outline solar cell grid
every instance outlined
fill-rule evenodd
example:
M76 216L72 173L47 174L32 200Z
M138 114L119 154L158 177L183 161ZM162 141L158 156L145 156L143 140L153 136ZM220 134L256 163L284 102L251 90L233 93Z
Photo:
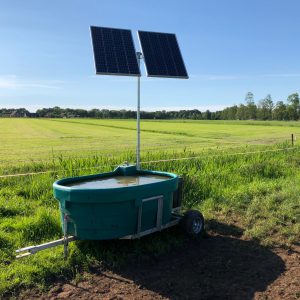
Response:
M147 72L148 77L158 77L181 78L188 78L188 76L175 34L154 32L138 31L138 34L143 54Z
M137 76L141 76L134 47L132 35L130 30L123 29L119 29L100 27L91 26L91 33L94 53L95 65L97 74L118 75Z

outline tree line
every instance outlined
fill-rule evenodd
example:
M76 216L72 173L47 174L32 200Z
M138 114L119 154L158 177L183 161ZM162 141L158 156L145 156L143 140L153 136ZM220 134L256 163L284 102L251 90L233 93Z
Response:
M278 101L274 103L270 94L269 94L264 98L260 100L256 105L253 93L249 92L246 95L244 104L236 105L226 108L220 112L216 112L216 114L220 114L220 119L227 120L299 120L300 116L300 101L298 93L294 93L288 96L286 102L282 101Z
M231 106L219 111L213 112L209 110L202 112L196 109L189 110L169 111L164 110L151 112L141 111L141 119L182 119L205 120L300 120L300 101L298 93L294 93L288 96L286 101L273 102L271 95L268 95L256 103L255 104L253 92L247 92L244 103ZM49 118L86 118L109 119L131 119L136 118L136 111L130 110L120 110L96 109L87 110L81 109L61 108L56 106L52 108L48 108L38 109L35 113L31 113L24 108L12 109L0 108L0 117L26 117Z

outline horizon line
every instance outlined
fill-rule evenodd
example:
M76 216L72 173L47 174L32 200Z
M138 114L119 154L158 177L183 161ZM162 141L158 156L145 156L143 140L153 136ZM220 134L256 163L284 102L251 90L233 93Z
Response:
M0 109L19 109L23 108L27 110L31 113L35 113L36 111L40 109L44 109L58 107L62 109L81 109L88 110L97 109L101 110L105 109L110 110L127 110L136 111L136 107L129 107L109 106L101 107L103 106L98 107L94 106L61 106L55 105L51 107L44 107L37 105L38 106L32 105L27 106L13 105L3 105ZM146 107L141 109L141 111L151 112L160 111L170 111L191 110L195 110L204 111L208 110L212 112L216 112L232 105L204 105L202 106L187 107L185 106L177 106L171 107L173 106L163 107Z

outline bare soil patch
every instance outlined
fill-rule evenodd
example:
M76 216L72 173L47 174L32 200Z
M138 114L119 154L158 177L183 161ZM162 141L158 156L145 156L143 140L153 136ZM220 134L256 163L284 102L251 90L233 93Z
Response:
M125 266L117 270L95 267L88 273L83 274L83 278L78 282L56 282L48 293L41 293L35 290L27 291L20 296L21 299L241 299L245 300L256 299L300 299L300 246L295 246L291 249L285 249L281 248L271 249L262 246L255 242L241 239L241 230L234 226L217 223L212 225L207 237L199 241L191 240L185 241L183 245L174 249L169 253L144 262L131 261Z

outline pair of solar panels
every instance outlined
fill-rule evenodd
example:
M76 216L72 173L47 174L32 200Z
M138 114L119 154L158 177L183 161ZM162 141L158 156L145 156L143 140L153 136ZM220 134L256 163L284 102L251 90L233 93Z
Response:
M141 76L141 74L132 36L131 30L91 26L91 32L94 54L96 74L136 76ZM147 76L152 77L183 78L188 78L188 76L175 34L154 32L138 31L138 35L141 46L147 73Z

